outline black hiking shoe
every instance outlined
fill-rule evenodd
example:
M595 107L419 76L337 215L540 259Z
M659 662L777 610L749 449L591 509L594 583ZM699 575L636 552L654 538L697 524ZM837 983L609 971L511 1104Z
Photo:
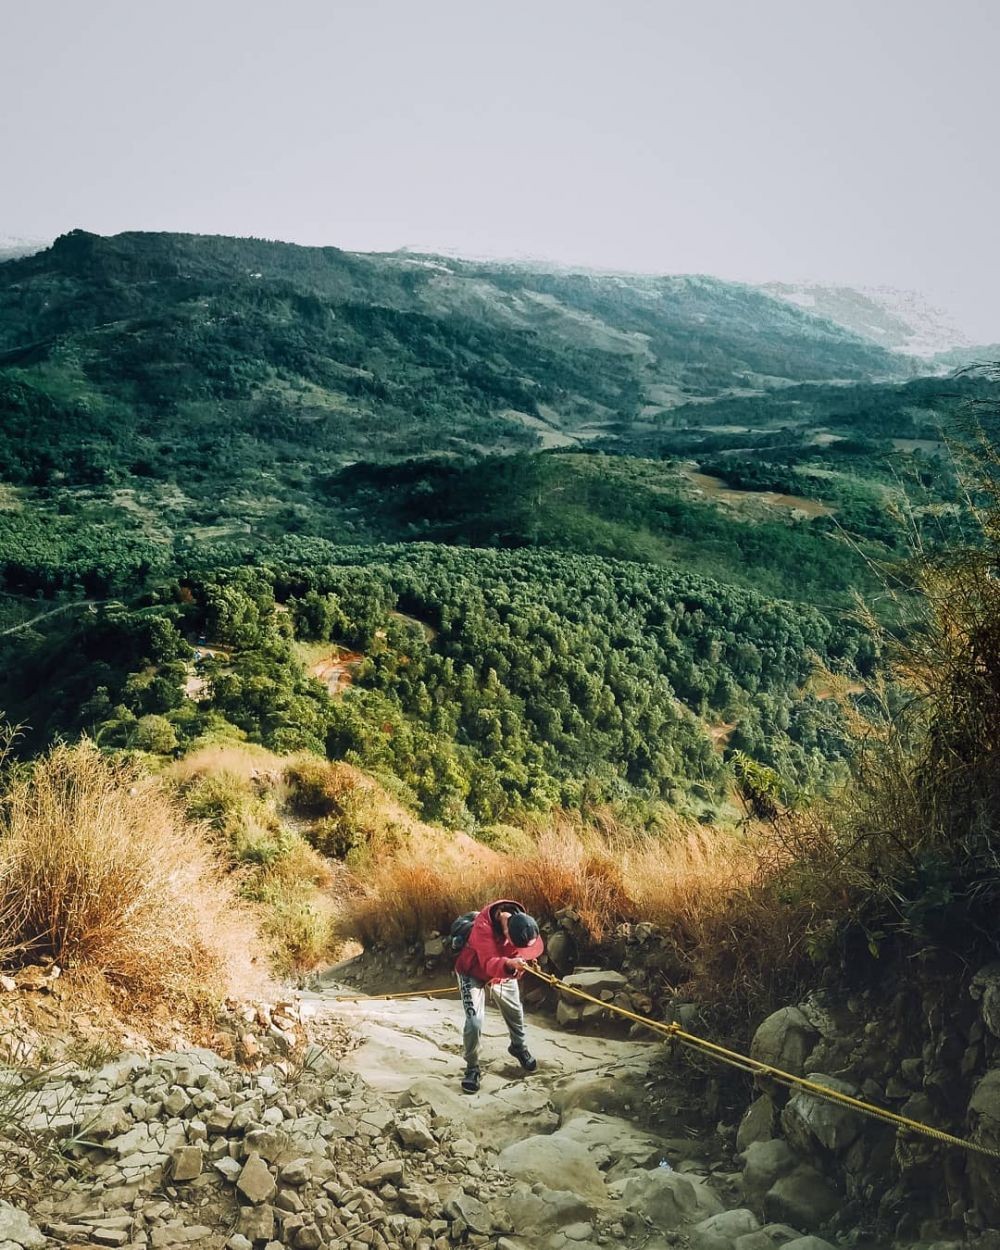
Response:
M537 1061L531 1054L525 1045L520 1046L512 1045L508 1047L508 1052L518 1060L524 1070L528 1072L534 1072L537 1068Z
M467 1070L461 1082L461 1087L464 1092L474 1093L480 1090L480 1071L478 1067L470 1067Z

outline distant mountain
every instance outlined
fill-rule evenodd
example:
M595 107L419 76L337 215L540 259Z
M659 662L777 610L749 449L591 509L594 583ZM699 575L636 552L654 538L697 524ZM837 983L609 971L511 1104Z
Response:
M760 288L767 293L834 323L870 342L892 351L925 358L972 346L968 337L951 323L945 313L932 307L920 293L885 287L849 287L807 283L795 284L774 282Z
M265 475L281 463L318 473L355 459L389 458L430 452L501 451L572 445L650 427L681 403L802 382L898 378L914 373L913 364L761 290L704 277L652 277L565 272L406 254L364 254L220 236L132 233L108 238L73 230L42 252L0 265L0 474L12 480L102 480L126 456L137 472L161 472L166 462L190 479L222 460Z
M0 234L0 263L10 260L34 254L50 246L51 240L30 239Z

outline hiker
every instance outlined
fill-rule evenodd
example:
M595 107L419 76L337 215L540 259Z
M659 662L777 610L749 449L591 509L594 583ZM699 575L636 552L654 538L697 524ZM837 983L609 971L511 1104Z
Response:
M520 904L512 900L498 900L488 905L477 914L455 965L465 1016L463 1036L466 1072L460 1085L465 1092L474 1093L480 1088L479 1052L486 1005L486 987L490 987L509 1031L511 1043L508 1049L526 1071L533 1072L538 1064L526 1046L524 1019L518 984L528 962L539 958L544 948L537 923Z

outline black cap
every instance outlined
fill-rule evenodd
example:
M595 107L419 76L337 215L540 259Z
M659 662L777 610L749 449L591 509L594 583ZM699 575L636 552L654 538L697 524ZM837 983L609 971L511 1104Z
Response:
M530 916L524 913L515 913L510 918L508 924L508 932L510 940L515 947L520 949L527 948L539 935L539 927L536 921Z

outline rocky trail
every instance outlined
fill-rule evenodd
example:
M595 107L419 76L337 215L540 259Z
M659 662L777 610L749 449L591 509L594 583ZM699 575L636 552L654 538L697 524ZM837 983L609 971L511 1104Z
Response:
M653 1042L562 1031L533 1015L528 1024L539 1070L527 1076L506 1052L507 1038L497 1012L488 1011L480 1093L461 1093L460 1006L456 998L341 1001L348 988L330 983L274 1007L233 1005L213 1048L124 1054L91 1068L62 1063L32 1079L12 1068L6 1071L0 1107L17 1106L21 1133L12 1138L0 1112L0 1136L7 1136L0 1169L0 1250L35 1250L56 1245L161 1250L174 1245L234 1250L361 1250L365 1247L441 1250L454 1246L495 1246L499 1250L690 1246L694 1250L823 1250L828 1244L774 1218L767 1224L744 1203L730 1145L684 1131L661 1098L663 1047Z

